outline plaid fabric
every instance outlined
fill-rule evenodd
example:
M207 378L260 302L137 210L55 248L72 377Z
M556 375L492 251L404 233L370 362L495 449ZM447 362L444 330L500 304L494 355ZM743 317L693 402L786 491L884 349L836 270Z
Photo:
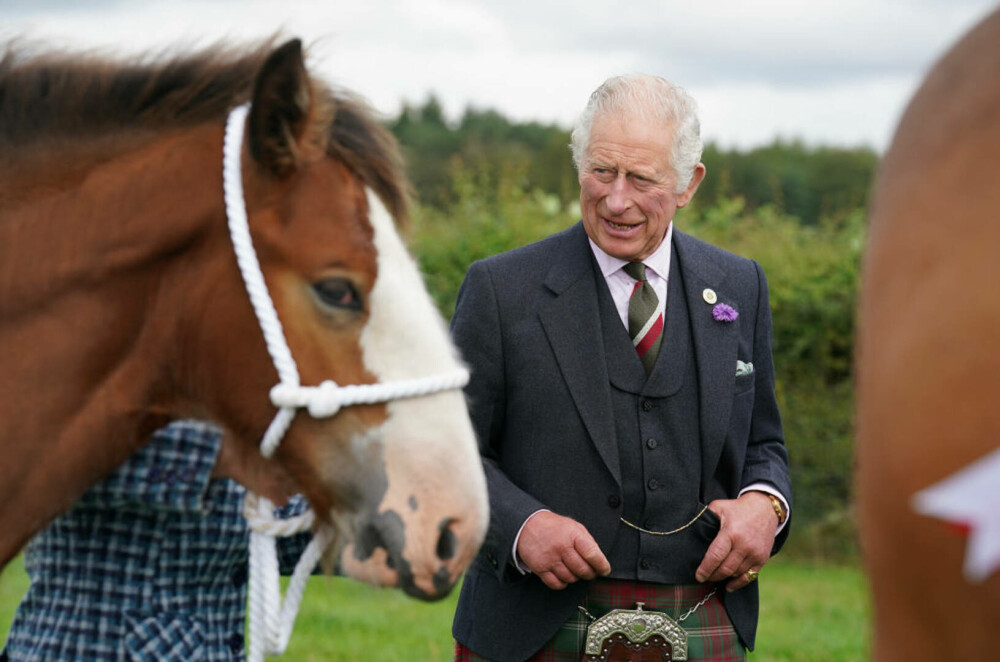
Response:
M243 659L249 530L241 514L244 489L233 481L209 479L222 440L218 429L208 424L185 420L156 432L151 441L110 477L90 490L69 512L59 518L29 543L24 556L31 583L12 624L5 651L11 662L94 660L214 661ZM283 540L278 546L283 572L290 572L310 537L306 534ZM307 505L300 498L281 511L286 515L301 512Z
M590 583L582 606L596 619L614 609L634 609L637 602L643 602L645 611L659 611L676 620L706 596L714 587L703 585L663 585L615 580L597 580ZM688 634L688 662L746 662L746 654L718 596L714 596L681 623ZM579 662L583 656L587 627L592 621L579 611L569 619L546 645L532 656L528 662ZM490 662L456 641L454 662Z

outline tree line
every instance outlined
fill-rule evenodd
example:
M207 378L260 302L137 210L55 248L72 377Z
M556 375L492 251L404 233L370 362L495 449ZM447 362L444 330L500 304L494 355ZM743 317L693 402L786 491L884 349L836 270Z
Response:
M442 209L458 200L453 180L462 173L472 173L483 188L480 194L496 196L498 188L514 186L526 191L541 191L555 196L564 208L578 198L577 177L569 155L570 130L556 125L531 122L512 122L496 111L467 108L457 122L448 122L439 101L432 94L422 105L406 105L388 125L403 147L420 203ZM809 147L798 141L778 141L766 146L748 150L724 149L712 143L705 144L703 159L709 174L699 189L697 200L708 206L732 197L741 197L750 211L768 205L811 226L823 218L845 214L866 205L868 191L879 157L869 148Z

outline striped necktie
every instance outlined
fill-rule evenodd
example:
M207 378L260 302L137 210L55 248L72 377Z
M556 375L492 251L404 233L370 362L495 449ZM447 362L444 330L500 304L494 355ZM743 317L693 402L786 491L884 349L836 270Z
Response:
M663 322L663 315L659 310L659 300L653 288L646 279L646 266L641 262L630 262L623 267L626 273L637 281L630 297L628 311L628 326L630 335L648 376L654 366L662 340Z

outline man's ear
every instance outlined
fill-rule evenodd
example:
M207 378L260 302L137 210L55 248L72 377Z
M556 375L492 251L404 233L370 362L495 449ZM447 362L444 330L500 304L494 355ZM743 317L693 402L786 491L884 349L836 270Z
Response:
M706 174L706 168L704 164L700 162L694 168L691 180L684 192L677 195L677 207L680 208L685 206L690 202L699 186Z

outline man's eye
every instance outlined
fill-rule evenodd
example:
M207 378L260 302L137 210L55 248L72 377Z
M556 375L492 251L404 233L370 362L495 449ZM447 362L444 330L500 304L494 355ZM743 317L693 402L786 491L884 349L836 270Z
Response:
M362 309L362 300L353 284L345 278L327 278L312 284L312 288L322 303L330 307L334 308L358 311Z

